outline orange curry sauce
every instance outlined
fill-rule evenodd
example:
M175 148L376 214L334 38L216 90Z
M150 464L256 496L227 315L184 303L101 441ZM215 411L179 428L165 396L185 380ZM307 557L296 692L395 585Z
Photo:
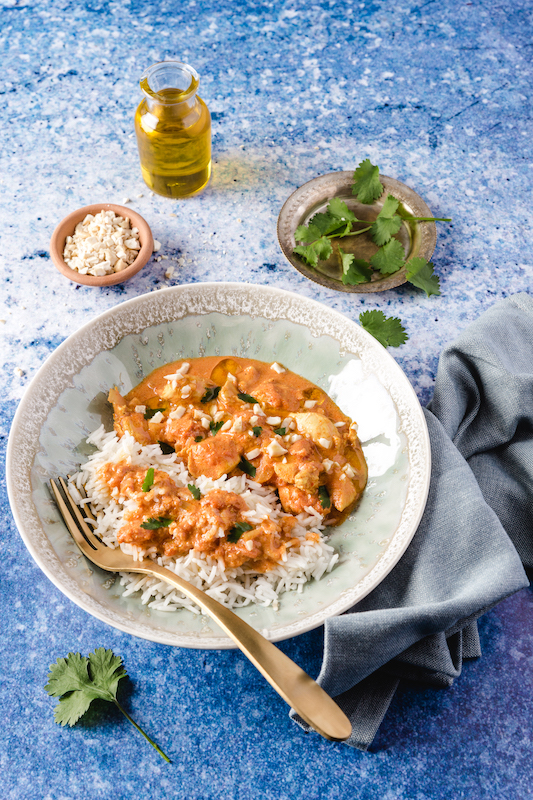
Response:
M129 432L140 445L159 443L172 448L186 465L192 478L203 476L214 479L247 473L253 481L276 490L286 516L252 525L247 522L245 500L236 493L217 488L197 498L189 488L178 488L165 471L155 468L151 485L146 489L147 470L123 462L105 465L99 473L114 496L136 501L134 509L127 510L117 539L171 557L184 555L193 549L223 560L226 567L246 566L263 573L280 561L286 548L300 541L292 536L296 516L311 507L336 525L355 507L366 485L367 469L355 425L319 387L278 365L242 358L207 357L178 361L156 369L123 398L115 388L108 395L114 409L114 426L119 437ZM154 521L162 521L161 527L154 527ZM152 528L142 527L150 520Z

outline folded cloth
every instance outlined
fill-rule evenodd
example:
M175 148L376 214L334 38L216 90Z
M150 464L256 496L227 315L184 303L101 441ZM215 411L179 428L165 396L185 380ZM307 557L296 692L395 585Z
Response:
M463 659L481 656L476 619L501 600L529 584L523 566L533 566L533 337L533 298L521 293L498 304L469 326L440 358L433 400L425 412L431 444L432 464L428 501L419 527L404 556L379 586L349 611L326 622L323 665L317 682L338 702L352 722L352 735L346 743L365 751L370 746L402 678L448 687L460 673Z

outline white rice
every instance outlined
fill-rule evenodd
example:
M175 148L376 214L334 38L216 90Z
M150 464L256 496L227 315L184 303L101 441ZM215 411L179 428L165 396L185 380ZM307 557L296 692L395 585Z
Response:
M324 519L311 507L298 516L291 536L301 542L287 549L278 565L266 573L257 573L247 564L234 568L226 568L222 559L215 559L195 549L180 557L157 556L153 548L144 549L127 543L118 543L117 534L123 523L124 511L136 503L116 494L110 498L108 486L98 478L98 470L106 463L126 462L146 469L153 467L166 472L179 488L193 483L203 495L214 489L222 489L241 495L249 509L244 515L251 524L258 524L267 517L275 521L286 516L273 489L255 482L245 475L215 480L202 476L192 479L183 463L175 454L163 455L158 444L141 446L128 433L118 439L115 432L105 432L103 425L86 439L98 449L72 478L71 488L84 486L97 520L95 531L110 548L118 547L138 561L150 557L230 608L244 607L252 603L279 608L279 596L286 591L301 592L305 583L313 579L318 580L332 569L339 557L323 537ZM201 613L199 608L176 589L158 578L125 572L119 574L124 596L137 594L142 604L160 611L174 611L185 608L197 614ZM319 535L319 542L306 539L308 531ZM76 499L81 505L82 499L80 494Z

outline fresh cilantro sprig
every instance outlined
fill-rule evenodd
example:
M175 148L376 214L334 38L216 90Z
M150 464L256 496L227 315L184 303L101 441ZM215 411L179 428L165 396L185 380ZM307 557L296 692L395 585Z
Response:
M113 703L137 730L155 749L166 762L170 764L170 760L154 741L149 737L121 706L116 697L119 681L127 675L121 658L109 650L98 648L86 658L79 653L69 653L67 658L58 658L55 664L51 664L45 691L51 696L60 699L54 710L54 720L62 726L68 725L72 727L88 709L93 700L100 699Z
M354 285L370 282L374 274L391 275L406 267L406 280L426 292L427 296L440 294L439 278L434 274L434 265L419 256L406 261L404 249L400 241L394 238L405 221L415 225L421 222L451 222L450 218L415 217L402 208L398 199L388 193L375 220L370 223L365 220L359 220L341 198L332 198L325 211L315 214L307 225L299 225L295 232L296 245L293 252L298 255L312 267L336 254L341 266L341 280L344 285ZM383 195L384 187L379 178L379 168L366 159L359 164L354 173L352 192L362 204L371 204ZM370 237L379 249L368 261L356 258L354 254L346 253L337 241L347 236L356 236L368 232ZM357 224L364 227L353 228Z

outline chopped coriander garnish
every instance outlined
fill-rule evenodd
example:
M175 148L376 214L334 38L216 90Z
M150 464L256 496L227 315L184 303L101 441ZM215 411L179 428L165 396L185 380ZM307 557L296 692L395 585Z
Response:
M258 402L255 398L250 395L243 392L239 392L237 395L239 399L240 399L244 402L255 404Z
M200 435L195 437L195 441L196 443L200 442L204 440L204 437Z
M252 465L250 461L243 455L242 455L238 464L238 466L243 472L247 474L251 477L255 477L256 473L256 467Z
M172 519L160 516L156 518L149 518L139 526L142 528L148 530L157 530L161 528L168 527L173 521Z
M221 421L216 422L212 421L210 423L210 431L214 434L212 435L216 435L225 422L221 420Z
M260 426L253 426L252 429L254 436L257 437L261 434L262 430L262 427Z
M330 508L331 504L330 496L328 491L325 485L321 485L318 490L318 494L321 506L325 509Z
M274 427L273 432L278 435L283 436L286 434L286 428L284 427L278 427L280 428L275 428Z
M187 487L193 496L195 500L200 500L201 498L201 494L200 490L196 486L192 484L188 484Z
M162 454L166 455L174 453L175 451L174 447L164 442L160 441L158 441Z
M154 481L154 468L150 467L147 472L141 488L143 492L148 492L153 485Z
M227 536L227 541L231 543L236 543L240 539L244 532L254 529L252 525L246 522L237 522L234 527L231 528Z
M149 420L159 412L163 412L165 410L164 406L163 408L147 408L144 414L144 419Z
M206 403L216 399L221 389L221 386L208 387L201 399L200 403Z

